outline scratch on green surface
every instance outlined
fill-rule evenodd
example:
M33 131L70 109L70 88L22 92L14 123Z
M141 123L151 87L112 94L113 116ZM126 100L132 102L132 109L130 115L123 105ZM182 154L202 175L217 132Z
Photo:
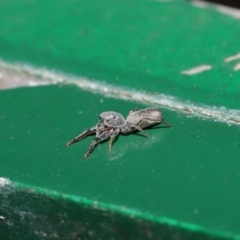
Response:
M30 80L28 81L25 80L26 86L34 86L46 84L72 84L76 85L82 89L87 91L99 93L107 97L113 97L119 99L129 100L143 103L147 105L154 105L164 107L174 111L178 111L186 114L190 116L195 116L203 118L210 118L216 121L224 122L228 124L235 124L240 125L240 110L232 109L228 109L224 107L207 106L206 104L197 105L188 101L182 101L174 96L158 93L152 93L141 90L132 89L128 89L124 87L107 84L105 84L101 81L97 81L85 78L61 73L49 70L45 68L36 68L28 65L16 64L10 64L4 61L0 61L0 69L6 70L17 74L24 74L20 76L22 76L23 80L27 78ZM33 85L33 79L36 79Z
M180 228L184 230L206 234L213 237L226 238L230 238L234 240L240 240L240 235L236 235L231 233L225 232L213 231L197 225L165 217L161 217L157 216L137 210L113 204L111 204L99 201L94 201L90 199L84 197L61 193L44 188L34 186L17 182L13 182L8 179L4 178L0 178L0 187L7 186L11 186L21 190L29 191L30 192L34 192L48 196L60 199L71 201L88 206L99 209L109 211L113 211L113 212L125 215L131 218L138 218L162 224L169 225L176 228Z

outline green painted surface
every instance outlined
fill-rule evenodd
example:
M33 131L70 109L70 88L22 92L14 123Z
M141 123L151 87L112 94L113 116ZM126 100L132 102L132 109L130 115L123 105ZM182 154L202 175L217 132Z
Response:
M147 139L137 134L126 136L120 136L114 145L112 153L108 153L108 143L100 145L86 162L82 160L92 138L87 139L68 148L64 146L67 141L89 127L97 123L99 113L109 110L120 111L125 117L130 109L147 107L133 102L122 101L82 91L73 86L54 86L28 89L20 89L1 91L0 96L1 109L0 114L0 177L5 177L17 182L51 190L62 193L85 198L105 204L109 211L115 205L121 212L122 207L141 213L143 222L151 216L151 227L167 218L173 222L180 221L180 228L183 232L182 239L196 239L197 235L190 226L195 226L203 232L214 234L218 239L221 234L235 240L240 238L240 214L239 209L240 195L239 191L240 179L239 161L240 157L240 126L229 126L223 123L187 117L181 114L163 109L166 121L173 124L173 128L158 128L146 130L151 137ZM89 78L120 86L153 92L168 94L183 100L213 106L222 106L239 109L240 91L239 71L233 71L233 67L238 61L224 63L224 59L239 52L239 21L209 8L199 9L184 1L164 2L139 0L125 1L79 1L9 0L0 2L0 57L11 62L27 63ZM211 64L213 69L194 76L181 75L181 71L203 64ZM179 229L169 221L166 227L160 224L169 239L174 238ZM92 208L86 212L90 219L96 219ZM17 207L15 203L9 201L9 209ZM51 210L50 201L47 197L40 202L48 202ZM0 205L1 210L7 207L7 203ZM34 205L35 197L29 196ZM133 222L133 228L141 227ZM60 208L65 201L59 200ZM31 227L25 220L26 229ZM83 203L79 208L85 208ZM65 209L69 213L73 210Z
M158 92L172 95L184 100L190 100L194 102L231 108L239 108L240 72L234 72L233 67L237 62L223 63L224 58L239 52L239 37L240 27L239 20L224 15L211 8L201 9L193 6L188 2L183 1L163 2L140 0L125 1L121 0L105 1L88 0L82 1L75 0L63 1L35 0L31 1L19 0L1 1L0 14L0 50L2 58L12 61L21 61L97 79L118 85L131 87L152 92ZM213 69L194 76L183 76L180 72L204 64L211 64Z
M0 222L0 233L1 239L22 239L26 240L45 239L77 239L90 240L88 239L98 240L102 239L106 240L110 240L114 239L119 240L125 239L132 240L138 239L139 240L154 239L158 240L165 239L173 240L177 239L192 240L190 239L199 240L226 240L232 238L222 238L211 236L198 232L193 232L185 229L177 228L177 229L167 225L136 218L123 215L115 211L110 211L96 207L90 207L86 205L80 205L73 201L69 201L65 198L50 197L43 194L36 194L31 187L30 191L24 185L24 190L11 186L6 186L1 188L0 194L1 198L1 205L9 206L4 208L0 207L0 212L1 216L5 216L5 220Z
M114 144L112 153L108 153L108 143L101 144L85 162L82 157L88 147L91 137L68 148L64 146L67 141L82 131L98 122L98 116L102 111L115 110L126 116L129 110L135 107L144 109L144 105L104 97L100 95L84 92L74 86L50 86L48 87L28 88L0 91L0 101L6 103L1 108L0 122L1 126L0 139L1 143L0 176L10 178L11 180L42 187L62 193L85 197L95 201L104 202L140 211L147 215L152 214L157 218L165 217L201 226L206 231L229 233L240 235L239 214L238 210L240 198L239 192L240 172L238 168L240 155L240 131L238 126L229 126L225 124L211 121L205 121L195 118L189 118L184 115L164 110L165 119L174 125L173 129L157 127L146 131L152 137L148 139L136 134L125 136L120 136Z

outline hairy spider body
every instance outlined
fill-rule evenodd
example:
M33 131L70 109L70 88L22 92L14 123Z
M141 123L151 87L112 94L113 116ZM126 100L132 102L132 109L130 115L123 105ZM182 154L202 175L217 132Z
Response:
M120 113L115 112L111 111L107 112L104 112L100 114L100 118L101 122L102 123L107 126L110 127L114 127L121 128L126 126L127 124L127 122Z
M141 110L130 110L129 114L125 120L121 114L116 112L111 111L107 112L100 113L100 122L96 125L85 131L67 143L66 146L68 146L76 142L80 141L89 135L95 134L96 136L91 143L88 150L84 156L86 159L90 154L100 142L110 139L109 147L109 151L111 151L114 140L120 133L125 134L130 133L136 131L141 131L144 136L149 137L143 130L144 128L163 123L165 123L166 126L171 127L171 125L164 122L163 114L159 109L155 108L148 108Z

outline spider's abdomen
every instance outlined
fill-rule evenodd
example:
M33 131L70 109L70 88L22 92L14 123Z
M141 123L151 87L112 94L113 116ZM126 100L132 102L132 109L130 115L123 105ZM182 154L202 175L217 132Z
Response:
M130 112L130 113L126 119L129 124L132 124L141 126L143 128L156 124L160 123L163 121L163 117L162 113L159 109L155 108L148 108L146 109L135 111Z

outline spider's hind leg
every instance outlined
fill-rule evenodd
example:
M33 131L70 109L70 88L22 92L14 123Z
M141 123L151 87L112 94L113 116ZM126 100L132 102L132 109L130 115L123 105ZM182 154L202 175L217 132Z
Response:
M172 127L173 125L168 123L164 121L162 121L165 125L167 127Z
M134 128L134 130L137 130L141 132L145 137L149 138L150 136L145 133L142 128L138 125L131 125L132 128Z
M88 136L96 133L97 126L93 126L95 127L92 127L89 129L83 132L77 136L73 139L69 141L66 145L67 146L69 146L76 142L80 141Z

